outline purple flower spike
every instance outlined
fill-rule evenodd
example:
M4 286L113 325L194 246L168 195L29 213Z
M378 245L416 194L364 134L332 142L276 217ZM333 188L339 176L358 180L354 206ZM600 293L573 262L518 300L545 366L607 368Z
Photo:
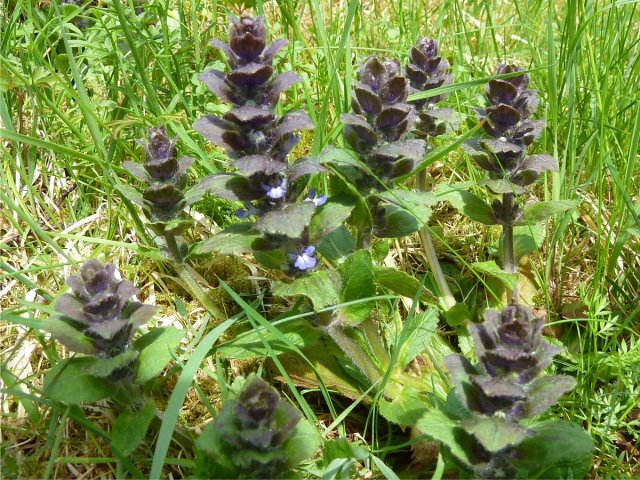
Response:
M317 261L314 256L315 248L314 246L308 246L300 251L290 254L289 255L292 260L295 260L294 265L297 269L304 271L312 268L316 266Z
M270 184L262 184L262 186L265 190L266 196L270 198L275 200L283 198L286 194L287 191L286 182L283 178L282 180L277 181Z
M325 204L327 200L327 196L323 194L317 197L316 196L317 192L316 192L315 188L311 188L309 191L307 198L306 197L304 201L313 203L316 208Z

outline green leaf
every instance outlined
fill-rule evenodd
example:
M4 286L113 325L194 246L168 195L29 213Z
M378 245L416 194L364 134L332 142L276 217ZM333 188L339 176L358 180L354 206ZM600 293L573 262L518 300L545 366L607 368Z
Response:
M374 234L380 238L397 238L409 235L417 231L421 225L416 219L414 215L408 212L404 209L395 205L387 205L383 207L384 213L382 221L377 223L374 228Z
M59 318L52 317L42 323L42 328L49 333L58 341L74 352L90 355L96 353L96 350L91 339L65 321Z
M342 226L350 215L355 206L355 199L345 194L339 194L329 199L317 212L313 217L309 229L309 233L310 243L314 245Z
M155 408L154 404L151 400L147 400L143 406L134 410L130 407L118 415L113 425L111 439L111 446L121 451L125 455L131 454L139 444L143 441L149 425L155 414Z
M281 297L302 295L310 299L315 310L319 310L326 307L338 304L340 300L339 291L341 287L341 282L339 274L334 271L321 270L312 272L310 274L297 278L291 283L276 282L272 290L273 294Z
M143 198L142 193L132 186L124 184L116 184L115 186L121 195L130 201L134 204L141 207L145 207L145 203Z
M465 432L458 422L450 418L442 411L434 409L427 412L418 420L416 424L417 428L429 438L442 444L450 454L465 465L470 466L478 463L478 456L474 454L474 447L475 439Z
M301 319L289 322L278 327L279 331L287 338L288 342L286 342L270 331L260 331L259 334L254 330L237 336L232 340L220 346L219 351L223 354L225 358L236 359L243 359L261 357L268 357L270 351L265 347L264 342L268 342L271 350L277 354L289 352L296 348L304 348L312 346L321 338L322 334L320 330L313 327L307 319Z
M418 391L414 388L410 386L404 386L399 394L390 401L382 399L379 403L379 409L381 414L388 420L399 425L415 425L428 410L430 408L430 404L425 394Z
M514 464L519 469L518 478L542 478L546 479L559 478L583 478L590 473L591 459L594 448L593 440L579 425L565 421L549 421L534 425L531 429L535 433L532 437L525 440L520 444L514 456Z
M192 251L196 255L201 255L213 252L221 254L232 254L247 253L252 251L251 245L260 236L253 228L252 224L248 223L239 223L230 226L195 246Z
M518 278L518 273L507 273L498 266L495 261L491 260L492 261L476 262L472 264L473 269L480 272L495 278L505 285L508 289L513 290L517 286Z
M315 207L312 202L301 202L303 203L290 204L281 209L268 212L255 223L255 228L264 233L276 235L282 235L287 237L296 239L301 237L305 228L308 226L315 211Z
M513 235L514 255L517 263L524 256L536 251L542 244L544 237L544 230L541 224L536 224L529 226L516 226L513 230Z
M135 350L129 350L111 358L100 359L87 367L86 372L91 375L104 378L107 377L116 370L132 363L137 357L139 353Z
M446 186L449 188L441 188L436 193L436 199L443 201L447 201L460 213L474 221L488 225L492 225L496 224L493 213L492 207L485 202L482 198L470 192L451 186Z
M375 266L374 271L375 279L378 284L390 290L399 295L413 299L419 294L418 299L423 302L431 304L437 303L437 299L433 293L423 287L418 279L394 268L388 267L379 267Z
M298 423L294 431L282 447L288 462L289 467L293 468L309 457L313 457L318 449L321 445L322 441L321 437L316 427L303 418Z
M323 150L318 159L321 164L327 164L339 167L345 167L343 166L353 167L371 173L367 166L357 158L353 150L329 146Z
M464 324L471 319L471 315L467 306L465 303L460 302L455 304L455 305L444 313L445 320L449 326L456 328Z
M434 308L430 308L425 311L411 316L407 318L405 326L406 334L406 339L402 344L400 348L399 356L402 366L405 366L431 345L433 338L437 331L438 325L438 311Z
M553 376L540 377L531 382L528 388L528 396L523 414L523 418L529 418L542 413L555 404L562 395L576 387L576 379L567 375L551 375Z
M356 240L346 227L343 225L324 238L318 245L318 252L326 259L334 264L338 264L344 261L345 258L355 250L356 244Z
M253 245L254 250L253 253L253 257L263 266L269 268L281 269L282 268L289 263L289 259L284 251L280 249L270 250L262 250L256 246L263 238L257 238Z
M533 224L541 222L554 215L576 207L579 202L572 200L559 200L555 201L544 201L535 203L528 206L524 209L523 216L523 224Z
M45 379L44 384L44 395L54 401L70 404L90 403L110 397L113 392L113 386L105 380L86 373L93 363L101 362L101 359L88 357L75 357L61 361L54 366Z
M398 206L414 217L417 223L421 226L428 222L432 212L430 207L436 204L438 200L435 195L431 192L414 191L395 189L386 191L376 196L388 203Z
M467 432L473 435L486 450L493 453L498 452L506 447L515 446L519 444L526 438L531 435L530 430L517 424L498 417L484 417L474 416L473 418L461 421L461 424Z
M368 250L360 250L349 256L341 266L341 270L343 282L343 287L341 291L341 298L342 302L349 302L375 296L376 292L375 279L373 271L373 265L370 254ZM351 325L356 324L364 320L375 306L375 300L367 302L363 302L347 306L340 308L345 318Z
M527 190L524 187L516 184L504 179L486 179L479 182L479 186L487 186L492 192L496 194L513 193L518 195L523 193Z
M184 336L184 332L173 327L169 326L168 327L156 328L136 340L134 344L136 349L140 352L138 359L138 369L136 378L136 382L141 383L145 383L150 380L166 367L166 366L173 358L174 353Z

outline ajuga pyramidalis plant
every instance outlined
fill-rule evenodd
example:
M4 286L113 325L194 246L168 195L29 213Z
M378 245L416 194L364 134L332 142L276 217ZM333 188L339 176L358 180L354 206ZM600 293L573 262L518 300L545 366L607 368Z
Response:
M60 315L57 320L58 330L51 333L56 339L73 351L94 356L103 359L121 358L121 364L114 362L115 369L110 373L110 377L117 378L124 368L136 359L137 353L132 347L131 343L134 333L138 327L148 322L157 311L157 307L140 303L131 299L139 291L131 282L115 278L115 265L109 264L104 266L96 260L89 260L82 265L80 274L69 277L66 282L72 289L72 293L64 293L55 304L55 309Z
M546 411L564 394L575 387L575 378L565 375L541 375L561 350L542 339L543 318L534 316L528 307L517 304L508 304L503 311L487 310L483 323L469 326L479 364L474 366L462 355L450 355L444 362L451 375L454 387L444 411L428 412L418 423L418 427L429 437L442 443L448 455L465 470L480 478L552 478L565 477L570 472L578 479L586 473L592 448L591 438L578 426L562 421L535 423L530 420ZM565 452L552 452L559 448L566 448ZM562 442L571 442L570 447Z
M261 378L252 374L246 378L236 378L220 411L213 421L207 425L196 442L196 463L195 474L201 478L281 478L307 458L313 456L320 443L320 438L314 426L302 418L301 414L286 401L281 399L277 391Z
M435 39L419 38L409 52L409 61L405 68L406 75L410 82L411 94L421 93L451 84L453 77L449 72L450 67L448 62L438 54L439 45ZM457 121L455 112L451 109L437 107L438 103L446 98L446 95L436 95L431 97L417 99L410 102L417 111L418 118L413 128L413 134L419 138L427 139L441 135L447 131L457 128ZM453 307L456 303L445 278L438 260L430 233L427 227L423 226L419 231L421 241L438 289L442 305L447 310ZM427 191L427 178L425 168L420 168L416 176L416 182L418 190Z
M206 177L202 182L207 192L226 199L243 202L244 208L237 210L237 216L243 219L250 218L251 222L235 225L200 248L199 253L215 250L221 252L219 240L229 233L245 240L247 244L232 247L232 251L250 250L266 267L277 268L293 277L316 266L315 245L311 244L308 228L316 208L324 203L326 197L311 190L302 199L304 184L300 181L308 175L325 171L320 164L310 158L301 158L293 162L288 161L289 154L299 141L299 136L294 132L312 129L313 125L304 111L293 111L280 116L275 112L280 94L301 79L293 72L285 72L276 76L272 65L275 54L287 45L287 40L279 39L267 45L267 31L262 17L254 18L243 14L240 18L230 17L229 44L214 39L211 44L225 53L229 66L228 73L213 69L205 71L200 78L220 100L231 104L232 108L224 115L207 115L195 122L194 127L207 139L223 148L232 162L233 172L216 174Z
M519 197L526 192L526 187L534 183L543 172L558 169L557 160L548 154L540 154L528 155L528 148L540 135L545 125L544 120L530 120L538 105L537 92L529 89L529 77L519 66L502 64L497 67L496 75L511 75L507 78L490 80L485 87L485 91L489 106L484 109L477 109L477 117L482 120L486 137L469 139L464 146L464 150L476 162L479 167L488 172L488 178L481 182L494 194L501 195L501 200L495 199L491 204L493 222L503 226L502 247L502 268L508 273L516 273L518 260L514 247L514 226L530 224L572 206L569 202L565 205L554 205L549 202L542 202L532 210L532 203L528 204L529 214L520 207ZM518 301L517 288L509 296Z

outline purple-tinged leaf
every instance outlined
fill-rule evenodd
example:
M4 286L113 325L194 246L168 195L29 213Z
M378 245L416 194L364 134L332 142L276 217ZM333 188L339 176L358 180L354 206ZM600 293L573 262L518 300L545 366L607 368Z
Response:
M146 201L161 208L164 207L177 207L179 203L183 200L184 196L181 190L180 190L171 184L154 184L144 190L143 197Z
M194 122L193 127L208 140L219 146L229 150L232 147L224 140L223 135L230 127L229 122L215 115L207 115L201 118L200 118Z
M92 259L83 264L80 271L80 275L86 289L89 294L94 295L108 289L111 285L114 279L115 265L113 264L102 265L99 261Z
M521 115L519 111L514 108L504 104L500 104L486 109L487 115L491 122L499 128L508 128L517 124L521 119Z
M254 88L262 85L267 82L273 73L273 68L268 65L263 65L255 63L250 63L232 71L227 76L227 80L236 86L243 88Z
M544 412L558 401L561 396L575 388L576 384L575 378L565 375L552 375L554 376L541 377L534 380L527 388L528 392L528 396L526 400L522 417L528 419Z
M354 94L360 108L366 114L378 114L382 108L382 104L378 96L366 84L356 83L354 87Z
M264 52L262 56L262 62L270 64L274 57L280 50L288 45L288 41L285 39L276 39L270 44Z
M178 168L176 176L178 178L182 177L193 163L195 161L192 157L183 156L180 160L178 166Z
M392 179L409 174L413 170L415 166L414 160L407 158L403 158L393 163L390 171L385 175L384 173L382 176L387 178Z
M379 92L379 96L382 102L387 105L406 101L408 94L408 80L404 77L397 76L391 79L383 85Z
M289 167L288 172L288 178L290 182L292 182L303 176L308 175L319 173L327 172L327 169L322 166L315 160L311 158L304 157L297 160Z
M199 77L199 80L207 85L207 86L217 97L223 101L238 104L242 102L242 97L233 90L226 81L225 78L224 72L213 69L204 71Z
M534 113L538 106L539 102L537 96L537 92L533 90L528 91L524 92L518 97L513 106L515 108L521 113L523 118L528 118Z
M516 384L514 384L512 380L497 377L495 378L485 375L479 375L470 375L469 377L472 383L479 388L482 393L486 396L493 399L507 399L513 402L526 399L527 393L524 388Z
M117 370L126 367L134 362L138 355L138 351L134 350L128 350L114 357L104 358L90 364L84 369L86 373L94 377L105 378L109 376Z
M255 174L261 172L269 176L284 171L287 167L286 163L273 160L271 157L264 155L249 155L240 158L232 163L232 166L245 175L250 176Z
M151 179L144 168L142 164L134 162L129 161L123 162L122 167L127 172L143 182L149 182Z
M511 83L505 80L494 79L489 81L485 88L486 95L491 103L495 105L502 103L509 105L512 105L519 93L517 88Z
M90 339L84 335L84 333L75 328L63 320L51 318L45 322L44 329L52 335L57 341L61 343L71 351L88 355L93 355L97 353L96 349Z
M251 106L242 106L231 110L224 115L224 120L228 121L240 126L248 125L255 128L258 128L267 124L275 119L275 115L270 109Z
M254 36L248 32L240 36L230 36L229 46L234 53L245 62L252 62L258 58L263 51L266 44L265 37L259 36Z
M139 289L135 287L132 283L126 280L122 280L118 285L116 289L116 294L119 296L118 307L119 310L123 309L126 304L128 303L129 299L138 293Z
M279 97L281 93L285 91L292 85L296 83L301 82L301 79L295 72L289 71L281 74L276 77L271 84L269 88L268 96L269 104L273 105L277 102Z
M397 127L402 121L406 119L411 109L410 105L404 104L396 104L385 108L380 112L376 119L376 126L381 130L386 130Z
M224 52L228 59L232 65L233 67L233 61L236 57L235 55L230 48L229 45L217 39L213 39L209 42L211 46Z
M426 72L417 66L409 63L406 67L406 76L414 86L422 86L428 79ZM415 90L415 94L421 90Z
M129 322L133 330L148 323L151 318L161 309L158 306L141 304L129 317Z
M274 138L279 139L285 135L296 131L307 130L312 130L314 126L308 115L303 110L298 110L296 111L288 112L280 121L274 132Z
M128 320L124 319L112 319L114 320L104 321L93 325L86 330L87 335L91 336L98 337L108 340L110 340L124 328L128 325Z
M468 419L462 419L461 424L467 433L473 435L486 451L493 453L499 452L505 449L519 445L526 439L533 435L532 431L518 424L503 418L495 417L490 418L479 416Z
M412 139L403 141L386 144L376 149L373 153L374 156L387 160L395 160L404 157L412 159L416 161L422 160L426 152L426 145L425 141L418 139Z
M373 92L378 92L381 88L383 84L387 82L389 77L387 70L381 61L376 56L371 56L366 60L359 73L360 81L372 88Z
M82 311L83 304L71 294L65 293L55 302L55 309L64 316L84 324L90 324L90 318Z
M301 237L306 227L308 226L315 211L314 205L308 202L287 205L280 210L268 212L255 223L255 228L267 234L276 235L282 235L292 239L296 239Z
M185 200L187 205L191 205L202 199L207 193L234 201L245 201L255 200L261 197L265 193L260 190L259 185L253 185L250 180L242 176L232 173L220 173L207 176L185 193Z
M540 174L546 171L558 171L558 163L556 159L550 155L546 154L536 154L525 158L518 166L517 171L513 174L511 179L515 184L523 186L531 184L538 178Z

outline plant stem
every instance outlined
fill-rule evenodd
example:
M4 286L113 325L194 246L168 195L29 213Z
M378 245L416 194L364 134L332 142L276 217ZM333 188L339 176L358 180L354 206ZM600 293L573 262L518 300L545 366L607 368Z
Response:
M446 311L456 305L456 301L449 287L437 257L431 236L426 226L419 229L419 234L424 251L431 271L434 276L435 281L438 292L441 305ZM426 173L425 169L417 173L417 185L419 191L427 191Z
M513 226L510 222L503 225L502 245L503 257L503 270L508 273L517 273L518 271L515 256L514 245ZM506 214L507 218L511 218L511 213L514 206L514 193L503 193L503 210ZM516 284L512 292L508 292L508 303L518 302L518 289Z
M177 243L175 235L170 234L166 234L162 237L164 237L166 244L168 250L171 255L176 263L183 264L184 258Z
M390 364L390 356L383 343L382 339L377 330L375 323L369 318L368 318L358 326L363 332L368 343L371 348L372 352L384 370L388 368Z
M326 332L334 342L353 363L367 378L372 384L377 382L383 377L369 357L355 341L346 334L344 327L339 320L334 320L329 312L322 312L319 315L325 327ZM339 315L338 311L333 315Z
M222 320L224 317L223 312L213 303L199 283L195 275L188 265L184 263L184 258L177 243L175 235L164 234L164 238L166 242L167 248L174 261L173 265L179 278L182 280L183 286L190 294L200 302L215 319Z

